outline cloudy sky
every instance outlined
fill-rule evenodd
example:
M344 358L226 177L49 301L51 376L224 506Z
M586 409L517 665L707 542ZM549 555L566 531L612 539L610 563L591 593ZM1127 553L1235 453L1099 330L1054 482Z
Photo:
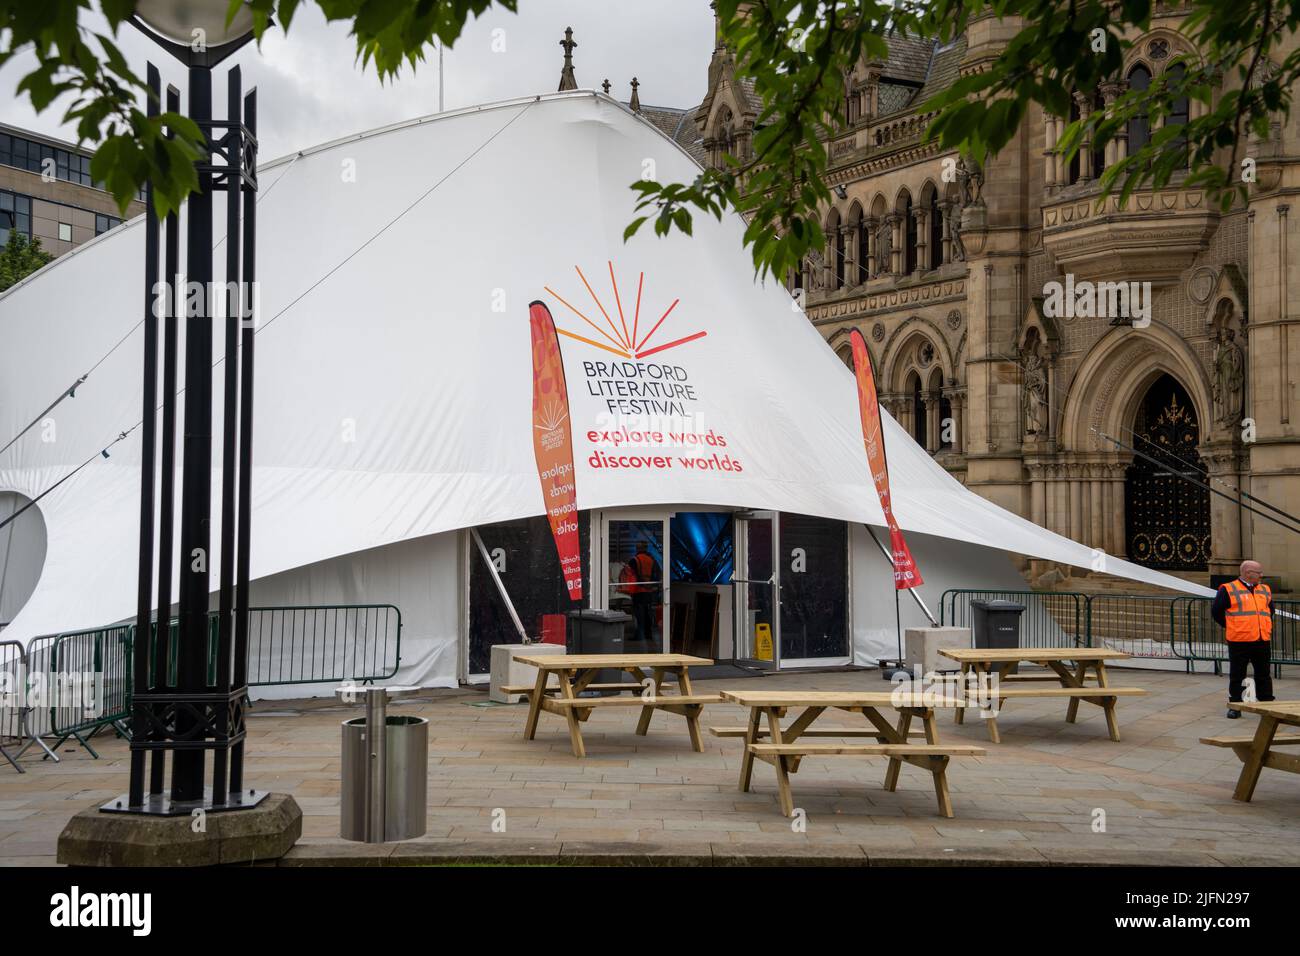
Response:
M445 106L449 109L557 89L563 54L559 44L566 26L572 26L578 45L573 56L579 86L593 89L609 77L612 94L625 101L630 95L630 79L638 77L644 104L693 108L703 97L713 45L713 17L706 0L519 0L519 14L493 10L467 26L459 42L445 54ZM437 53L432 53L417 72L406 71L398 81L382 87L372 71L355 66L355 45L343 23L327 24L315 5L306 2L295 16L288 36L276 28L265 37L260 50L250 45L226 62L242 66L246 85L258 86L261 157L269 159L347 134L438 111ZM56 103L37 116L27 99L15 96L16 83L33 67L34 57L20 56L0 70L0 120L75 142L75 130L60 123L64 104ZM184 89L184 68L128 26L117 37L121 48L141 77L150 55L164 72L164 80ZM98 16L85 22L94 29L107 30ZM215 101L223 102L220 87L214 83Z

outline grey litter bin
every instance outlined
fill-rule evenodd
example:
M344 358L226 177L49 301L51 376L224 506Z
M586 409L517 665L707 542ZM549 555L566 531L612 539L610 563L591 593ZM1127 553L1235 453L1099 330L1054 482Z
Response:
M571 654L620 654L632 652L626 641L627 626L635 620L632 616L624 612L604 609L582 609L568 612L567 652ZM612 668L601 671L594 680L601 683L632 682L623 672ZM616 691L583 692L587 695L613 695Z
M1004 600L970 601L974 647L989 649L1016 648L1020 647L1020 618L1025 609L1024 605Z
M371 843L405 840L423 835L427 828L428 719L404 715L386 715L387 699L414 694L415 688L367 688L339 689L343 700L364 698L368 714L342 722L342 777L340 824L342 839ZM372 740L368 728L383 726L382 740Z

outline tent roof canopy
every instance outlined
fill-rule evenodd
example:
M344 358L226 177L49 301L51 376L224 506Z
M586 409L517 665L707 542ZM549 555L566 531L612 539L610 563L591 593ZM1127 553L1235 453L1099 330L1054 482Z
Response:
M634 214L634 180L690 181L699 167L654 127L602 93L581 91L515 100L425 118L346 138L268 163L260 169L252 576L257 577L424 535L544 512L532 447L528 302L545 301L560 328L572 418L578 505L582 509L681 503L778 510L883 525L883 517L863 451L853 377L777 282L756 282L738 216L696 217L694 236L621 235ZM0 298L0 438L15 435L90 368L88 379L51 413L58 440L42 441L36 428L0 455L0 488L35 497L77 472L39 503L50 537L41 583L6 635L21 637L120 619L134 610L139 483L144 224L138 219L64 256ZM962 487L886 415L886 438L897 519L905 530L983 544L1197 594L1207 589L1102 554L1027 522ZM214 506L209 569L218 569L219 509ZM224 367L215 355L214 396Z

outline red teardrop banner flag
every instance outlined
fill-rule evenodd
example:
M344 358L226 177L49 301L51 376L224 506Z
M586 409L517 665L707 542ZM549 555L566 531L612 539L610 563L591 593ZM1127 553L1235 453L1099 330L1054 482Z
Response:
M535 457L542 495L568 594L571 600L578 601L583 598L579 529L567 386L558 338L551 313L544 303L535 301L530 304L530 323L533 376L532 418Z
M866 344L859 331L855 329L850 335L858 394L861 424L868 461L888 526L896 590L919 587L923 581L892 512L887 461L879 403Z

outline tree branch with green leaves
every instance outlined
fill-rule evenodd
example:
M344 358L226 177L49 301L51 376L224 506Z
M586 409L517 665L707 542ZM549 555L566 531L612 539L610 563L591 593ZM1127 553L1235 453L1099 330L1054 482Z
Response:
M827 242L820 223L830 203L826 141L845 132L845 80L862 62L885 62L890 32L950 42L993 17L1010 27L1005 40L972 70L913 111L937 113L924 137L941 151L957 151L980 163L1010 145L1034 103L1048 114L1070 120L1057 147L1069 158L1086 144L1097 150L1122 136L1133 118L1146 116L1153 130L1150 141L1107 167L1098 187L1106 193L1164 186L1186 168L1182 186L1203 189L1225 209L1246 196L1244 134L1267 140L1273 123L1290 115L1292 86L1300 77L1300 2L1275 0L1189 0L1177 28L1197 53L1174 58L1182 69L1161 71L1146 90L1128 89L1105 108L1071 120L1070 105L1076 92L1091 97L1104 83L1121 82L1126 50L1153 25L1152 0L819 0L716 0L722 40L733 57L737 81L749 81L761 104L752 136L752 155L728 158L723 168L705 170L690 183L635 182L637 216L626 230L625 239L653 220L655 233L692 232L692 214L738 211L749 220L744 237L758 274L782 277ZM148 93L116 46L117 31L135 11L136 0L99 0L108 35L85 26L92 0L0 0L0 65L30 48L38 65L17 84L39 113L64 94L74 96L64 118L76 126L80 142L98 146L90 170L124 209L148 180L161 216L176 208L197 185L193 163L207 151L201 132L185 117L164 113L151 118L140 105ZM230 19L244 2L252 10L258 41L272 28L288 31L303 2L316 3L328 21L350 23L359 62L386 80L420 64L435 44L452 47L468 20L496 7L513 12L519 0L229 0ZM1183 99L1204 104L1196 117L1175 123Z
M74 97L62 120L75 126L79 144L96 146L90 176L113 196L123 214L146 182L151 182L158 216L174 211L199 184L194 164L209 153L201 129L185 116L162 111L148 116L148 85L131 70L117 43L119 32L136 11L136 0L99 0L98 7L109 29L105 34L86 25L94 9L91 0L0 0L0 67L27 50L35 56L37 66L21 78L14 92L27 96L38 114L65 95ZM404 67L415 68L436 42L451 47L471 15L477 17L494 6L514 13L518 0L313 0L329 21L351 22L359 63L374 69L383 81L397 77ZM303 0L228 0L227 25L244 4L252 11L256 40L276 28L287 32Z

